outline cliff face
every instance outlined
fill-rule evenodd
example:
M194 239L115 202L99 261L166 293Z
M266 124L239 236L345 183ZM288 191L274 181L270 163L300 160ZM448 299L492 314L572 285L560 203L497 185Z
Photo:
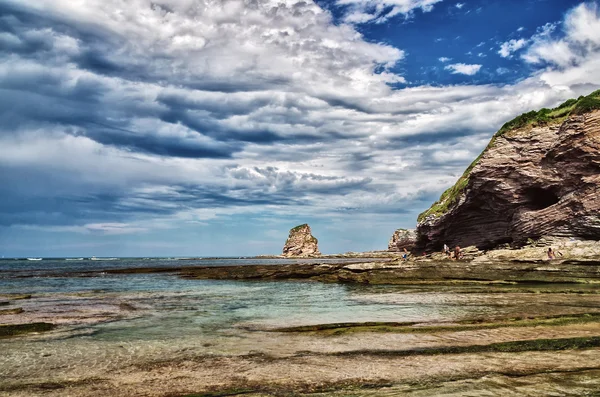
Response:
M483 249L492 248L505 243L520 245L542 236L573 237L600 241L600 109L600 90L588 96L569 101L555 109L527 113L508 123L495 135L490 144L453 187L444 193L439 201L419 217L418 231L418 248L438 251L444 244L465 246L474 245Z
M403 251L404 247L405 248L410 251L414 246L417 240L417 236L415 230L407 229L399 229L394 232L388 244L388 251L393 252Z
M311 230L309 224L304 224L295 227L290 230L288 238L284 246L283 251L283 256L317 256L321 255L318 249L318 240L311 234Z

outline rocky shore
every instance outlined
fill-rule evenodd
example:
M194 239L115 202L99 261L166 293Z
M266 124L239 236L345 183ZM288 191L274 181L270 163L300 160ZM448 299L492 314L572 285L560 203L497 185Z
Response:
M250 265L219 267L205 267L201 266L172 268L168 270L186 278L197 279L232 280L308 280L324 282L331 282L373 284L404 284L493 283L503 282L510 283L600 283L600 242L564 240L560 241L554 240L553 248L559 253L559 259L548 260L546 254L547 241L537 242L535 246L527 246L521 249L508 249L494 250L484 253L476 249L465 249L465 260L452 260L440 253L403 260L397 256L366 260L357 259L355 263L325 263L316 258L311 263L278 265ZM147 268L107 270L107 273L125 274L130 273L155 273L168 271L164 269Z

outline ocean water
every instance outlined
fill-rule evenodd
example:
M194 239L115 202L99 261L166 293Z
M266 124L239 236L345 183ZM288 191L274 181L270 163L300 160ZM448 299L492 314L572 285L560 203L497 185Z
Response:
M61 325L58 330L35 338L24 338L19 341L0 341L7 345L34 343L46 340L67 340L74 345L78 340L123 343L143 342L170 343L175 331L179 345L186 340L195 345L201 343L221 346L223 352L231 352L231 346L222 343L225 338L246 338L254 331L263 331L281 327L327 323L377 321L418 322L450 321L484 314L495 308L474 299L459 299L451 294L437 294L413 292L407 287L330 284L302 281L227 281L182 279L173 273L149 274L110 274L100 271L106 269L141 267L226 266L245 264L272 264L310 262L306 260L252 259L175 260L169 259L124 259L104 261L52 259L39 261L7 260L0 261L0 294L32 294L32 299L13 302L12 307L22 307L25 313L2 319L11 323L45 321Z
M106 334L118 335L120 327L131 337L169 337L170 330L175 326L182 332L194 332L199 329L224 330L234 327L271 327L339 322L384 321L447 321L486 312L490 307L473 302L467 303L449 295L413 294L408 287L331 284L297 281L223 281L182 279L175 274L130 274L118 275L105 273L101 270L125 268L198 266L229 266L245 264L272 264L309 263L315 260L254 259L226 259L122 259L105 261L52 259L39 261L15 260L0 260L0 294L33 294L33 301L22 301L20 306L34 303L38 311L41 307L70 306L75 310L82 306L92 309L94 305L114 306L116 311L121 303L126 303L137 312L134 320L129 318L106 325L96 325L98 338ZM390 301L389 292L402 292L401 300L396 296ZM328 262L357 261L344 259L333 259ZM132 330L136 327L140 327L139 336ZM152 328L145 324L152 321Z

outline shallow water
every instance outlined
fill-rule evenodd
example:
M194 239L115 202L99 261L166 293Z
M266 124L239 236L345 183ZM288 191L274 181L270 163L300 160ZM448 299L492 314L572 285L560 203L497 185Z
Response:
M209 355L242 355L257 352L278 356L292 355L299 351L339 351L376 346L377 338L352 337L324 340L313 337L266 332L270 329L287 326L345 322L385 321L434 323L523 313L551 313L553 308L565 312L584 312L599 308L597 295L570 297L568 301L559 294L506 294L490 293L489 288L441 287L380 286L271 281L222 281L182 279L173 274L134 274L120 275L98 274L93 277L64 276L65 271L73 275L84 270L128 267L123 263L60 260L11 263L4 261L0 264L0 294L33 294L32 299L13 301L9 307L23 307L24 313L0 318L5 323L44 321L60 324L57 330L45 334L0 340L0 391L3 384L38 382L59 379L102 377L113 371L158 360L173 360ZM391 343L437 343L434 338L406 336L389 336ZM136 260L135 267L154 266L143 260ZM223 260L224 265L239 264L238 260ZM164 267L175 261L155 261ZM201 263L218 266L218 259ZM28 271L36 277L21 277ZM278 259L272 263L287 263Z

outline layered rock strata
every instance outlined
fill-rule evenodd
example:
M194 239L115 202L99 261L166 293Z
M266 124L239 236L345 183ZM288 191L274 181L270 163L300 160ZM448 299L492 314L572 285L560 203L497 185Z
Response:
M397 229L392 236L388 244L388 251L393 252L403 251L404 247L405 248L410 251L414 246L417 240L417 235L415 230L411 229Z
M289 257L304 257L317 256L321 255L318 248L318 240L312 235L310 227L308 224L304 224L295 227L290 230L288 238L283 249L283 255Z
M429 259L408 261L368 262L348 264L340 263L320 263L276 265L270 264L260 265L185 267L170 272L191 279L234 280L306 280L337 283L388 284L410 285L433 284L446 285L508 282L513 283L523 282L529 284L537 282L545 284L552 283L600 283L600 259L578 260L569 259L550 261L539 259L512 259L508 254L506 257L491 259L485 256L478 258L474 261L458 261L448 260L438 261ZM112 274L131 273L157 273L162 269L110 269L105 272ZM538 250L538 258L543 257L543 250Z
M445 192L441 199L420 217L417 229L419 248L430 251L440 250L443 245L476 246L481 249L489 249L505 244L520 246L544 236L600 240L600 110L600 90L587 97L569 101L555 109L525 114L507 124L494 137L488 147L452 188Z

